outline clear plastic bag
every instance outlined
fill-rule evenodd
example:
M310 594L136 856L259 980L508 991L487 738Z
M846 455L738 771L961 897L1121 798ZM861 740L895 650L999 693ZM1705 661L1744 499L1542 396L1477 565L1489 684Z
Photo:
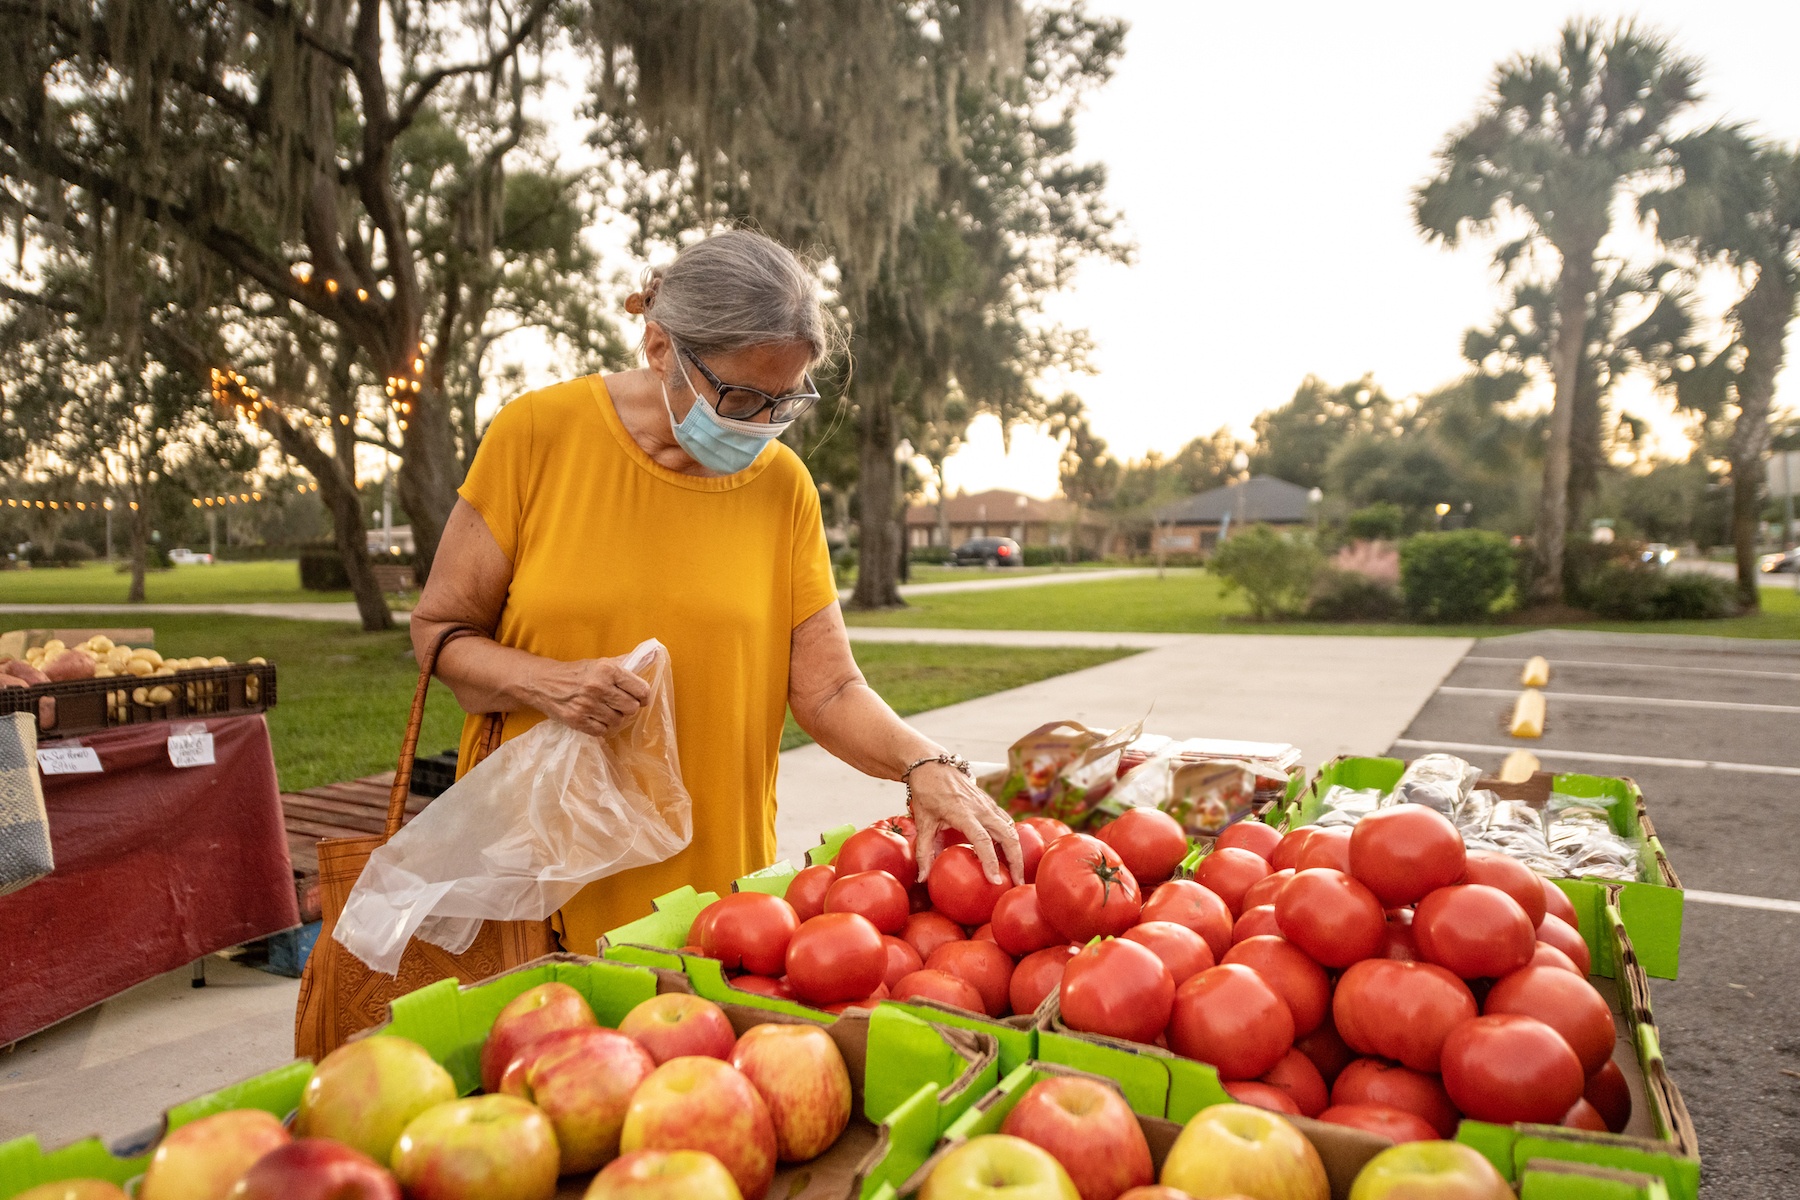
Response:
M1465 761L1448 754L1428 754L1409 764L1396 784L1389 804L1413 803L1427 806L1454 820L1462 803L1470 794L1482 772Z
M482 920L542 920L591 882L627 869L664 861L688 845L692 835L691 800L681 779L674 725L669 655L661 643L650 639L616 662L648 680L652 695L627 727L605 740L547 720L495 750L371 855L336 924L333 936L373 970L395 974L408 941L415 936L457 954L471 946Z

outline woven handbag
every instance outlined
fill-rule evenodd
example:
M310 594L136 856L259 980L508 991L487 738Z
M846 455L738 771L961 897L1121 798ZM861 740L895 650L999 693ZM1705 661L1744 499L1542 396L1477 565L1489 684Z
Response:
M295 1055L318 1060L356 1033L384 1021L390 1000L446 977L472 984L556 950L556 940L548 921L485 921L469 949L457 955L415 938L409 942L396 975L374 972L332 937L334 926L371 854L399 831L408 795L427 694L438 654L449 640L476 630L452 628L441 635L423 660L391 793L384 831L378 835L320 840L318 850L322 926L302 975L295 1025ZM477 762L499 747L504 714L488 714L476 751Z
M51 873L54 867L46 806L35 759L37 732L34 715L24 712L0 715L0 896L21 889Z

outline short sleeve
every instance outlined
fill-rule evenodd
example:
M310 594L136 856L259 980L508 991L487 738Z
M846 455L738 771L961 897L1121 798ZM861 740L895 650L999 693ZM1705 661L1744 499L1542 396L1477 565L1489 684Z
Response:
M800 499L796 507L796 522L792 552L792 627L796 628L837 600L838 595L825 536L818 491L803 470L799 482Z
M500 409L488 428L458 494L481 514L490 532L509 561L515 562L532 471L534 422L530 395L518 398Z

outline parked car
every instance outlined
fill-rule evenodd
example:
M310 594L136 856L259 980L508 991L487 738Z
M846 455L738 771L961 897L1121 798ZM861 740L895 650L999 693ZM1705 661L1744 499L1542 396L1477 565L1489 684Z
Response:
M959 565L984 564L988 566L1020 566L1023 562L1023 556L1018 543L1011 538L999 537L983 537L971 539L956 547L953 553L953 562Z
M1800 573L1800 546L1786 551L1768 554L1761 558L1759 565L1762 573Z
M169 559L171 563L176 565L209 564L213 562L213 555L209 553L195 552L186 548L177 548L169 551Z
M1669 545L1662 543L1649 543L1641 553L1641 558L1644 563L1657 566L1664 566L1676 559L1676 553Z

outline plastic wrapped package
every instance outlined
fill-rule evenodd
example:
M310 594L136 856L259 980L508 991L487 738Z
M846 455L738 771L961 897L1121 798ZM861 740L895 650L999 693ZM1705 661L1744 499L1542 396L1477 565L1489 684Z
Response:
M1390 797L1389 804L1415 803L1429 807L1450 818L1455 819L1462 802L1472 791L1482 772L1460 758L1446 754L1429 754L1417 759L1405 768Z
M1321 799L1322 810L1313 824L1326 827L1355 824L1364 816L1382 806L1385 796L1379 789L1353 789L1340 785L1333 785Z
M1251 814L1257 806L1259 771L1250 763L1227 760L1190 761L1178 755L1159 755L1139 765L1119 781L1101 806L1105 812L1117 814L1131 807L1156 807L1177 819L1189 837L1214 837L1230 824Z

